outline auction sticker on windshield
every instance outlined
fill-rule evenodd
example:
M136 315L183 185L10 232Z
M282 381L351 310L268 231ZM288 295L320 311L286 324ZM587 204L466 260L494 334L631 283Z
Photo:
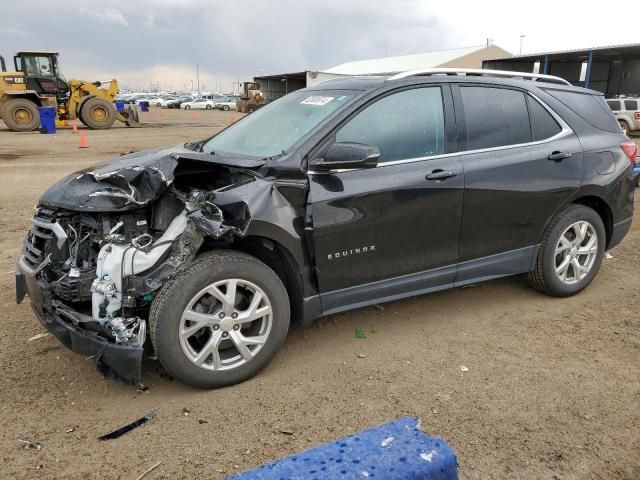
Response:
M300 102L300 104L315 105L321 106L326 104L328 103L336 97L320 96L310 96Z

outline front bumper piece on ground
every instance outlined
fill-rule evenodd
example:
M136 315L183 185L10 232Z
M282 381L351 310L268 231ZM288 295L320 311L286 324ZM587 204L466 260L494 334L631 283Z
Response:
M144 348L113 343L94 332L75 325L73 319L83 320L87 317L64 305L49 301L46 310L44 301L45 295L42 288L37 279L37 274L21 259L16 268L16 299L19 304L27 294L30 298L32 309L43 326L69 349L85 357L94 359L97 368L106 378L114 378L128 384L137 385L142 385L141 367Z

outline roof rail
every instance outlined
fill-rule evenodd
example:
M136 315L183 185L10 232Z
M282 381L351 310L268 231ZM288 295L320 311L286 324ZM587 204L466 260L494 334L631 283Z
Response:
M474 69L445 68L432 68L428 69L419 69L406 71L392 76L386 80L391 81L414 76L441 75L455 75L478 76L484 76L529 79L535 81L541 81L571 86L572 84L566 80L560 77L542 74L496 70Z

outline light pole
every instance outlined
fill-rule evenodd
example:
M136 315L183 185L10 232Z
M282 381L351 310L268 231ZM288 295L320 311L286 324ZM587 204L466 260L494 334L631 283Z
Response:
M197 80L198 96L200 93L200 88L199 71L199 66L197 62L196 65Z
M521 34L520 37L520 47L519 52L520 56L522 54L523 44L523 39L524 39L526 35L525 34Z
M191 92L193 92L194 88L193 89L194 84L192 79L190 80L191 84Z

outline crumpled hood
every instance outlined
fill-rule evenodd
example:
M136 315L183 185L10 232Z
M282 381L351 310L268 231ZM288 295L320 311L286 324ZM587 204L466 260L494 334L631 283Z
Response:
M257 169L267 162L261 159L238 158L200 153L188 149L181 144L124 155L69 175L51 186L41 197L39 203L44 205L78 211L116 212L139 208L155 200L165 193L174 180L174 172L179 163L183 161L198 162L247 169Z

